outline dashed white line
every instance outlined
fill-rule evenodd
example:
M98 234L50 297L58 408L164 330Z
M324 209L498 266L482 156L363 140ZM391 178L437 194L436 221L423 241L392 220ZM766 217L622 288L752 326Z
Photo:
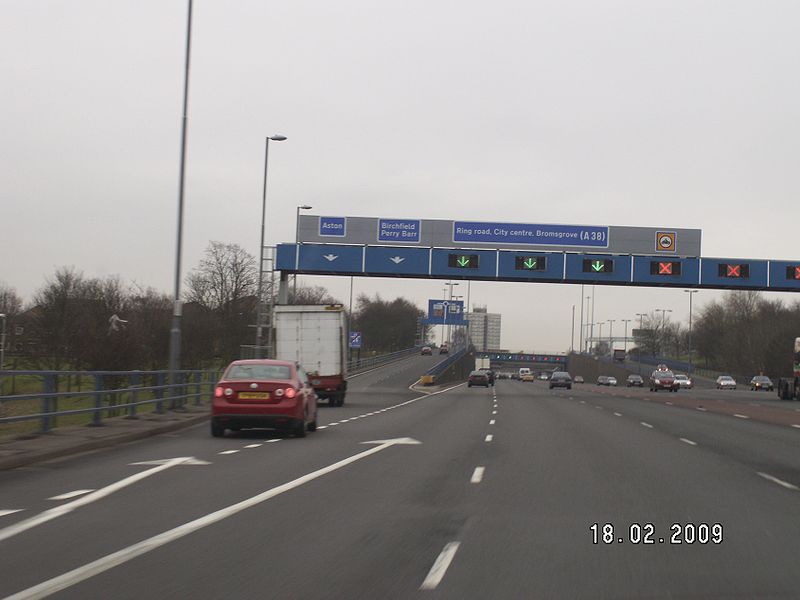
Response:
M596 405L595 406L596 409L601 409L602 411L603 407L602 406Z
M668 401L666 401L665 404L668 405L672 406L673 404L672 402Z
M697 443L693 441L686 438L679 438L680 440L681 441L690 445L695 446L697 445Z
M794 428L796 428L800 429L800 424L792 424L791 426Z
M487 434L485 438L485 442L491 442L493 439L493 435L491 434Z
M428 574L420 587L420 590L432 590L436 588L444 576L451 562L459 547L460 542L449 542L444 548L437 558Z
M733 414L733 416L738 418L745 419L749 419L750 417L746 415L739 414L737 413L738 414Z
M496 421L493 419L489 421L489 425L494 425Z
M497 410L494 410L493 409L492 414L495 415L497 414Z
M318 429L325 429L329 426L325 425L321 425L316 428Z
M645 422L640 422L640 424L648 428L653 428L653 425L650 424Z
M237 453L241 450L225 450L227 451L222 451L217 454L224 455L225 455Z
M252 444L244 446L244 448L249 449L257 448L262 446L264 444L260 443L256 443L258 444Z
M697 410L705 412L708 409L706 409L702 407L697 407L696 406Z
M48 498L50 500L64 500L87 494L96 490L93 489L86 489L82 490L77 490Z
M621 417L622 415L621 413L615 412L613 414L618 417Z
M587 403L583 400L580 400L581 405L582 404L586 404Z
M758 475L764 478L780 485L785 488L793 490L799 490L800 488L788 482L782 480L771 475L761 472L757 472Z
M281 441L282 438L276 438L272 439L268 439L266 443L272 443Z
M481 483L485 471L485 467L481 466L476 467L471 477L470 482L474 484Z
M3 510L0 510L0 516L3 516L13 514L17 512L20 512L25 509L7 509Z

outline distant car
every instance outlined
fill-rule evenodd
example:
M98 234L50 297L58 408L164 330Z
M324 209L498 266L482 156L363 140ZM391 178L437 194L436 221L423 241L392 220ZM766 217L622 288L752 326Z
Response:
M317 428L317 397L303 368L296 362L262 359L233 361L226 369L214 390L211 412L211 436L222 437L226 430L238 431L244 428L288 429L297 437L305 437L307 431L314 432Z
M572 379L569 373L561 371L553 372L549 380L549 389L553 389L555 387L564 387L567 389L571 389L572 385Z
M754 376L750 382L751 389L756 391L761 390L774 391L774 384L768 377L764 376Z
M540 380L546 381L550 378L551 374L547 372L542 372L536 377Z
M677 392L679 388L679 384L675 378L674 373L662 365L650 374L649 388L651 392L656 392L662 388L671 392Z
M585 383L584 378L584 377L580 375L576 375L573 379L573 383L579 384L578 383L582 384Z
M479 369L479 370L486 373L489 379L489 384L493 386L495 382L496 375L495 375L494 371L489 368L483 368Z
M449 354L449 350L447 346L441 346L439 349L439 354Z
M421 355L432 355L432 348L428 346L426 346L421 349Z
M605 385L612 386L617 386L618 383L616 378L612 376L608 376L607 379L607 384Z
M488 375L486 371L477 370L471 372L468 378L468 387L479 386L483 386L488 388L490 384Z
M716 389L731 389L736 390L737 386L736 381L731 376L725 375L720 375L716 380Z
M632 387L636 386L639 387L643 387L644 383L643 379L640 375L636 374L632 374L627 377L626 382L626 387Z
M692 379L687 376L689 375L676 373L675 378L679 385L679 388L684 389L693 389L693 383Z
M599 376L597 379L597 385L609 385L608 381L609 377L607 376Z
M521 381L526 382L531 382L535 381L535 376L531 373L524 373L520 378Z

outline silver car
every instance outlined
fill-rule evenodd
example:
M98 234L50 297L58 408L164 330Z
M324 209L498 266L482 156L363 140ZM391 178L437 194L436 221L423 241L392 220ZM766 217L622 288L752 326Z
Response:
M716 383L716 389L731 389L736 390L737 385L735 380L730 376L726 375L722 375L717 378Z

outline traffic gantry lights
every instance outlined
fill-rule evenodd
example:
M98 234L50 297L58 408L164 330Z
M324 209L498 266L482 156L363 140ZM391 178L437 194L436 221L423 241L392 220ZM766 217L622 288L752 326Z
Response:
M583 259L583 272L590 273L613 273L614 262L612 259Z
M790 265L786 267L786 280L800 280L800 265Z
M650 266L650 275L667 276L681 276L681 261L651 261Z
M540 271L546 270L546 256L515 256L515 270Z
M718 267L718 276L724 278L749 278L749 264L745 263L720 263Z
M475 254L452 254L448 254L448 266L452 268L467 269L475 269L479 268L479 255Z

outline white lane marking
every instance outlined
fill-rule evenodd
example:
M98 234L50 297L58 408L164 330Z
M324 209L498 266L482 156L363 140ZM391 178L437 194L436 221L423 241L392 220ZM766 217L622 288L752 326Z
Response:
M621 417L622 415L621 413L615 412L613 414L618 417Z
M777 478L768 474L761 472L757 472L758 475L766 479L778 484L787 489L796 490L800 489L796 486L790 483Z
M791 426L794 428L796 428L800 429L800 424L792 424Z
M750 417L746 415L739 414L735 414L732 416L739 418L745 419L749 419Z
M706 412L704 411L708 410L702 407L697 407L697 410L702 411Z
M241 450L225 450L227 451L222 451L217 454L221 455L227 455L237 453Z
M244 448L249 449L257 448L262 446L264 444L262 443L255 443L257 444L252 444L244 446Z
M585 404L587 403L583 400L581 400L580 402L581 404Z
M30 600L42 598L68 588L76 584L131 560L164 545L229 517L362 459L398 444L420 444L411 438L398 438L385 441L374 447L307 474L282 485L270 489L235 504L226 507L149 538L12 595L4 600Z
M672 402L668 401L666 401L665 404L668 405L672 406L673 404Z
M52 497L48 498L50 500L64 500L84 495L90 493L94 491L94 489L87 489L83 490L77 490Z
M330 427L335 426L339 424L338 422L332 422L334 423L330 423L326 426Z
M602 411L603 407L601 406L595 405L596 410L597 409L601 409Z
M321 425L316 428L318 429L325 429L329 426L325 425Z
M266 443L272 443L281 441L282 438L274 438L266 441Z
M650 424L645 422L640 422L641 424L642 425L648 428L653 428L653 425Z
M485 467L481 466L476 467L471 477L470 482L474 484L481 483L485 471Z
M493 409L492 414L495 415L497 414L497 410L494 410Z
M681 441L690 445L695 446L697 445L697 443L693 441L686 438L679 438L680 440Z
M489 425L494 425L496 421L493 419L489 421Z
M171 459L167 462L125 478L73 501L47 510L15 524L0 530L0 541L7 539L27 530L69 513L78 508L103 498L121 489L155 474L193 459L193 457L178 457Z
M449 542L444 548L434 563L422 584L419 590L432 590L436 588L444 576L451 562L459 547L460 542Z
M25 509L7 509L3 510L0 510L0 516L3 516L13 514L17 512L20 512Z
M491 434L487 434L485 438L485 442L491 442L493 439L493 435Z
M341 423L345 423L350 421L350 419L344 419L339 422Z

